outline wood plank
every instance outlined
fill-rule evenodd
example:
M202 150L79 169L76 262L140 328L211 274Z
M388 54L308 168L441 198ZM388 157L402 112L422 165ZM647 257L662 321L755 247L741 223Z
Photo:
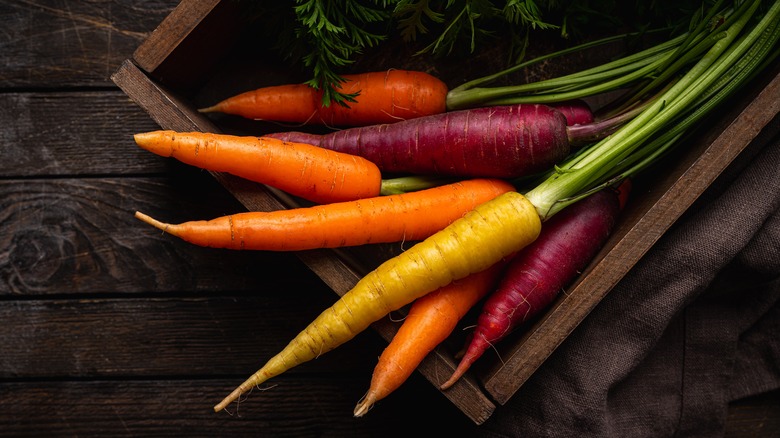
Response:
M774 437L780 436L780 389L740 400L730 403L728 415L726 422L724 438L741 438Z
M172 222L209 218L245 210L243 206L229 196L207 173L181 165L173 167L170 176L155 178L110 178L27 180L0 180L0 248L0 270L4 278L0 285L0 296L33 296L61 294L132 293L183 291L253 290L263 285L276 288L293 280L292 286L327 289L292 253L246 252L201 248L164 234L134 218L133 213L138 210Z
M324 381L316 376L285 376L269 393L253 392L229 413L214 414L209 407L235 383L230 379L159 379L64 381L0 382L0 411L0 436L16 437L25 436L180 436L197 437L202 436L347 437L351 436L392 437L415 435L409 430L412 424L423 424L423 430L435 430L443 436L477 436L479 428L465 421L464 417L430 391L411 391L401 388L364 417L357 419L351 417L355 394L361 394L363 384L342 376ZM780 430L777 392L733 403L729 411L725 437L730 438L776 437Z
M154 29L150 35L137 47L133 54L133 58L145 71L150 72L159 67L194 30L204 19L208 15L213 12L215 7L221 3L219 0L182 0Z
M114 83L121 89L162 128L180 131L198 131L219 132L215 125L205 116L197 112L187 98L173 92L166 87L151 80L148 75L144 72L130 60L125 60L111 76Z
M477 428L434 392L400 390L362 418L354 418L351 413L355 403L365 389L359 382L345 376L326 379L296 376L283 378L276 386L265 391L256 390L236 408L231 409L232 416L225 412L215 413L210 408L235 383L229 379L140 380L6 382L0 383L0 411L0 436L109 436L113 437L162 436L211 437L218 436L319 437L387 437L414 436L425 431L435 431L442 436L475 436Z
M133 59L140 68L155 78L158 82L183 94L195 91L206 82L219 65L240 35L235 32L224 32L220 29L233 29L242 27L246 21L247 14L244 8L250 4L232 1L206 0L184 0L167 16L144 42L133 52ZM211 56L202 56L205 52Z
M3 73L0 77L0 88L54 88L92 86L106 87L111 85L110 74L148 37L150 32L178 3L174 0L152 0L140 2L111 2L109 7L105 2L41 0L34 2L11 0L0 2L0 25L4 31L0 35L0 65Z
M291 278L281 285L275 281L264 284L259 277L254 291L241 293L232 292L161 294L114 298L44 299L0 301L0 317L5 322L0 329L0 342L3 346L3 358L0 362L0 379L106 378L187 376L194 377L235 376L234 386L240 383L286 345L294 336L335 299L326 290L306 287L305 280ZM373 367L373 360L381 349L380 339L370 330L344 347L294 368L290 373L359 373L367 386Z
M132 139L134 133L160 129L153 121L119 90L112 91L44 92L14 93L0 94L0 124L14 128L0 130L0 141L4 145L0 150L0 174L9 178L50 176L127 175L146 173L157 173L167 171L170 160L166 160L139 148Z

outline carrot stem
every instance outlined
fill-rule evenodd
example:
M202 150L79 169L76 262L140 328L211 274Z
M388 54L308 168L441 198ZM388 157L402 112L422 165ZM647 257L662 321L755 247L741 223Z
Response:
M516 65L497 73L470 81L450 90L447 96L447 109L451 110L482 106L492 106L498 101L517 103L544 103L531 98L543 96L543 92L555 89L563 85L596 83L608 77L616 79L630 71L634 71L666 55L685 40L684 34L644 50L607 63L562 77L525 84L495 87L482 86L534 64L556 57L566 55L616 41L625 37L638 35L636 32L631 34L614 36L583 44L539 57ZM636 77L630 76L611 84L616 89L632 82ZM585 97L592 94L591 90L570 95L576 98ZM546 100L550 102L562 101L556 98ZM647 33L662 31L665 29L656 29ZM604 86L601 92L610 91ZM528 99L521 97L528 94Z

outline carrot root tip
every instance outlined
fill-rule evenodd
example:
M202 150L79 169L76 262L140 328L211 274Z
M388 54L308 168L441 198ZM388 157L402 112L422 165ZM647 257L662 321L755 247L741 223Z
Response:
M200 113L207 113L220 112L218 105L214 105L207 107L198 109L196 110Z
M466 371L470 367L466 366L459 366L447 381L440 385L440 390L446 390L453 386L462 376Z
M369 394L360 401L356 406L353 412L355 418L361 417L367 413L374 405L377 399L373 395Z
M214 406L214 412L218 412L224 409L231 403L243 394L244 390L240 387L234 390L218 404Z
M143 213L136 211L134 216L138 219L163 231L168 231L171 225L157 220Z

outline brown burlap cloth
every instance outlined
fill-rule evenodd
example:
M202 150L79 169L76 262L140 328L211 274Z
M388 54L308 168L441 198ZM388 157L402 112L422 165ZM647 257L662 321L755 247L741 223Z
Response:
M514 396L478 429L484 437L715 437L723 435L729 401L780 388L780 134L778 116L653 247Z

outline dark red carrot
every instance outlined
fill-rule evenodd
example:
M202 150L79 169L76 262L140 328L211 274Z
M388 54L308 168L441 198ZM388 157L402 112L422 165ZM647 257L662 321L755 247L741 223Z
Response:
M593 134L581 128L576 136L569 135L566 118L563 113L546 105L530 105L522 104L461 110L403 121L396 123L350 128L322 135L294 132L275 133L268 136L285 140L316 145L324 148L361 156L375 163L383 173L404 173L472 177L517 178L546 170L570 154L573 147L579 146L579 135L587 135L590 142Z
M488 295L464 353L458 366L450 378L440 388L446 389L453 385L490 346L494 345L519 326L549 306L561 290L573 281L576 276L587 266L604 244L614 228L628 186L621 186L622 192L609 188L603 189L569 206L544 223L540 236L516 255L509 263L495 291Z
M323 92L304 83L265 87L232 96L210 107L201 109L200 112L219 112L238 115L246 118L290 123L338 126L360 126L382 123L391 123L407 119L445 112L448 87L441 80L424 72L394 69L382 71L342 76L345 80L335 91L349 95L355 95L354 102L347 102L347 106L335 103L323 106Z
M566 118L568 126L585 125L593 123L595 120L593 112L589 105L584 101L580 99L548 104L564 114Z

